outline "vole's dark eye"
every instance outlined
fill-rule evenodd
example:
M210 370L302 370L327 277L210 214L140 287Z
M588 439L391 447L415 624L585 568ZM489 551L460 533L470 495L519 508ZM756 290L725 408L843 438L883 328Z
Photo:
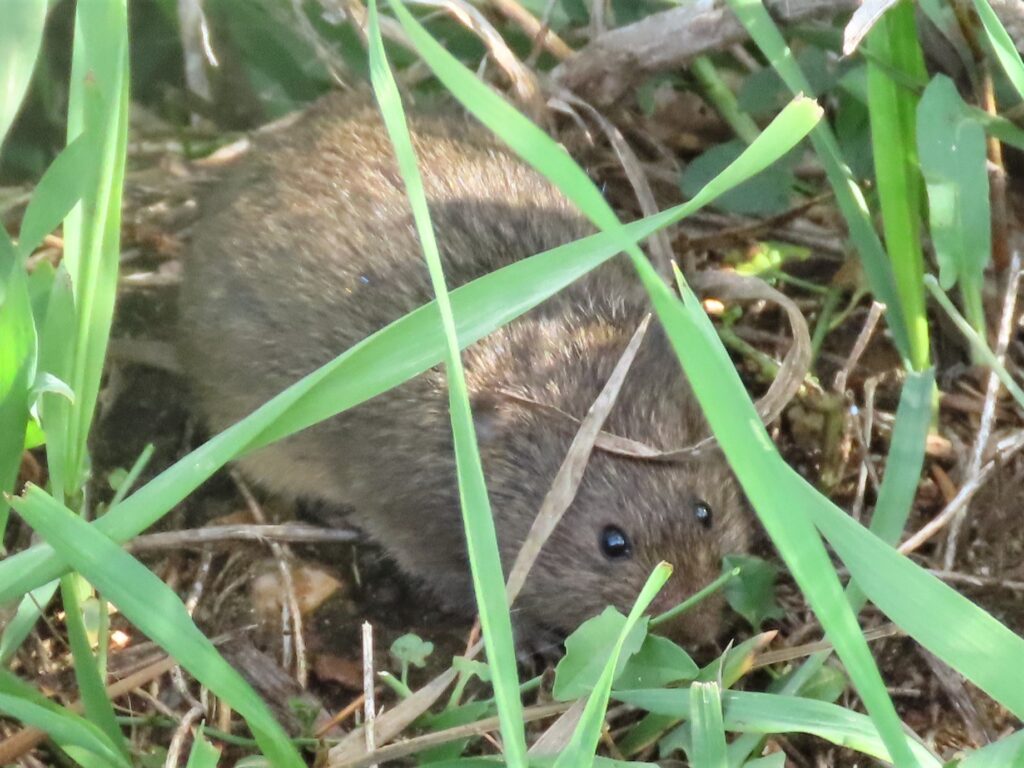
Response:
M712 525L713 521L713 514L710 506L702 500L698 500L694 506L693 512L696 519L702 526L709 529Z
M629 539L623 531L616 526L610 525L604 528L600 535L600 545L603 553L610 559L619 559L627 557L631 554L631 545Z

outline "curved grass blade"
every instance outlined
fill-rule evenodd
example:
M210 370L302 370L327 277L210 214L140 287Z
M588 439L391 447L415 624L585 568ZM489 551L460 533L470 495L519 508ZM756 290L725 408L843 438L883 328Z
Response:
M23 498L12 499L12 504L29 525L54 546L69 563L87 579L136 626L173 656L198 680L245 717L260 747L274 765L302 768L305 764L265 704L237 672L222 658L213 645L195 625L178 596L155 575L94 527L69 511L39 488L32 485Z
M525 734L511 621L495 527L478 449L468 391L449 294L427 204L427 199L397 87L387 61L378 23L376 0L370 0L368 32L371 82L397 159L430 275L445 339L445 362L460 501L472 579L507 761L512 768L526 768Z
M971 346L972 353L981 362L990 367L1017 402L1024 408L1024 391L984 341L960 313L941 289L939 283L933 275L925 275L924 282L926 287L964 336Z

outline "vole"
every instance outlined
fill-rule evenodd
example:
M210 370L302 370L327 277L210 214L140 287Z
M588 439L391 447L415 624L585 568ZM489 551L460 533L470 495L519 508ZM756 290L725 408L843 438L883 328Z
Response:
M214 431L228 427L292 383L385 325L434 298L390 141L371 101L336 95L325 97L283 133L262 140L211 196L186 258L181 298L182 356L201 410ZM663 559L676 566L655 607L667 609L717 577L722 554L743 551L751 532L736 482L720 454L675 464L646 461L594 450L575 501L547 541L515 606L516 624L565 634L609 604L627 612L654 566ZM458 495L444 370L440 366L387 393L239 461L243 473L272 493L310 500L344 511L401 566L451 606L474 608ZM650 305L630 265L619 256L463 353L480 448L506 575L567 450L576 425L499 394L510 391L582 419ZM448 283L453 288L523 258L587 235L594 230L560 192L468 118L435 112L413 113L410 124ZM604 430L666 449L687 446L707 434L706 425L662 330L652 324ZM720 597L679 618L665 633L693 645L710 639L720 625Z

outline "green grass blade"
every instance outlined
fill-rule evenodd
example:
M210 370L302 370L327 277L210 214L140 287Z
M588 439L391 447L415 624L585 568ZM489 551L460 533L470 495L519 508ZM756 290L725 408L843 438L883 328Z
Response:
M78 747L103 759L103 764L128 768L131 764L121 751L112 744L105 733L91 722L49 700L33 688L6 670L0 670L0 712L45 732L63 748Z
M925 647L1019 717L1024 714L1024 670L1005 663L1005 659L1024 658L1024 641L983 610L866 530L834 505L824 502L805 482L784 484L793 503L803 505L811 512L816 526L825 536L868 598L895 623Z
M706 683L695 682L690 687L690 712L692 745L690 755L692 765L696 768L727 768L727 754L722 709L721 691L717 683L712 682Z
M195 625L179 597L150 571L94 527L69 511L38 487L30 487L25 496L13 500L13 505L26 522L56 548L67 562L87 579L137 627L174 657L198 680L245 717L260 747L273 765L300 768L305 765L262 700L230 665L225 662L213 645Z
M868 61L868 106L877 189L882 211L885 239L906 326L909 332L911 366L914 371L928 368L930 358L928 328L924 305L924 290L921 282L924 270L920 228L922 207L920 194L922 182L917 157L916 126L917 94L895 78L894 74L907 76L912 81L925 78L923 58L917 39L913 4L899 1L885 12L869 34L866 42L872 54ZM896 308L890 305L890 316Z
M26 273L5 231L0 228L0 435L0 494L11 492L21 464L29 415L30 391L35 374L37 340ZM9 513L7 502L0 495L0 543L5 532Z
M112 744L116 745L127 754L122 733L116 719L112 705L106 694L105 686L96 657L93 653L84 622L81 600L91 594L88 585L77 574L67 574L61 578L60 584L69 644L72 651L74 670L80 696L87 718L104 732ZM101 642L105 642L106 638L101 638Z
M427 263L445 337L445 361L460 500L471 573L504 745L505 758L512 768L526 768L525 734L511 621L495 527L478 449L467 387L450 299L428 209L426 196L398 90L387 60L378 24L376 0L370 0L368 34L371 81L396 157L412 210L420 242Z
M145 530L230 460L362 402L421 373L442 360L443 344L435 303L430 303L380 330L274 398L245 419L211 439L100 518L95 524L108 537L122 543ZM661 213L530 257L458 288L450 294L461 347L469 345L543 301L574 280L621 251L622 239L636 242L700 209L725 191L756 174L799 141L821 116L817 106L806 100L795 100L766 128L761 137L690 201ZM0 602L16 599L61 575L66 566L49 545L41 544L0 561ZM72 302L59 269L49 313L59 320L69 315L53 305ZM63 339L67 334L51 333L48 319L42 352L44 365L47 358L46 341ZM55 409L64 398L53 398Z
M29 85L42 43L42 36L49 4L47 0L0 0L0 19L4 20L0 28L0 149L20 107Z
M602 673L588 699L583 713L570 741L555 762L555 768L585 768L593 764L614 679L623 647L640 618L671 575L672 567L663 561L654 570L641 591L620 632Z
M96 148L93 136L82 134L70 142L57 156L40 179L23 216L19 234L18 250L23 259L30 255L46 236L52 232L69 213L85 192L93 186L96 168L94 153Z
M55 273L39 337L38 370L55 376L64 381L68 381L72 363L72 348L77 322L71 280L65 266L61 263ZM67 398L51 392L43 392L38 401L39 416L46 434L46 449L50 487L56 495L62 496L69 483L66 473L68 451L68 437L73 405Z
M944 293L935 277L931 275L925 275L924 282L926 287L971 345L972 354L982 363L990 368L999 378L1001 382L1018 404L1024 407L1024 391L997 357L969 323L957 310L951 301Z
M1014 768L1020 768L1024 763L1024 731L1018 731L1013 734L988 745L969 754L958 764L958 768L1003 768L1007 766Z
M26 639L55 593L60 581L55 580L33 591L22 598L14 615L6 625L0 637L0 667L6 667L10 662L18 649Z
M886 318L898 351L906 360L910 358L909 334L890 262L874 228L864 196L844 161L835 135L826 123L821 123L810 135L811 142L823 166L854 245L861 258L870 287L875 296L889 308ZM813 92L781 34L760 0L728 0L729 5L755 43L793 94L809 94Z
M212 744L205 738L202 726L196 730L193 743L186 766L186 768L217 768L218 762L222 752Z
M987 0L974 0L974 5L996 56L1008 78L1020 97L1024 99L1024 62L1011 37L996 15Z
M722 449L773 542L821 622L898 765L914 765L898 717L864 639L824 547L811 522L807 503L827 503L785 464L766 431L710 321L697 298L678 274L682 302L676 299L647 263L637 267L685 373ZM814 495L814 502L793 503L802 497L788 487L798 483Z
M81 136L91 138L97 172L92 186L64 221L64 260L73 283L77 321L68 382L76 396L66 428L63 478L71 485L65 491L74 492L83 481L86 464L86 441L92 421L113 313L119 256L120 212L127 135L128 83L127 0L77 4L68 115L68 144Z
M978 333L985 334L985 317L982 299L982 283L984 270L991 258L991 219L986 140L984 130L968 111L953 82L944 76L937 76L926 89L918 108L918 139L921 170L927 185L932 240L939 267L940 282L946 291L958 282L966 314Z
M880 760L891 759L874 723L867 716L837 705L814 699L752 692L722 691L723 722L725 730L732 732L765 734L788 733L807 733ZM688 718L692 716L690 692L685 689L653 689L644 691L615 691L615 699L661 715ZM919 742L911 740L909 744L917 764L924 768L941 768L942 763Z
M60 596L65 608L65 620L68 630L68 639L74 660L75 676L86 717L114 743L124 748L124 740L110 699L106 694L106 689L86 631L82 613L82 599L90 594L89 586L73 573L69 573L60 578Z

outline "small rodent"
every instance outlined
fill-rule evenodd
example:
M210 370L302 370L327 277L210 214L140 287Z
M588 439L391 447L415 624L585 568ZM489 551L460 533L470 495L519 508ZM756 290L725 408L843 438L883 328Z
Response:
M388 137L371 101L336 95L318 101L296 124L258 144L211 198L186 259L181 300L183 361L210 427L219 431L237 421L286 387L382 327L434 297ZM515 606L517 625L566 633L610 604L627 612L656 563L667 559L676 569L654 608L666 610L719 575L721 555L747 549L751 531L736 482L719 454L674 464L637 460L594 450L576 499L544 547ZM245 474L272 493L310 499L343 511L399 563L450 605L470 609L474 606L457 491L445 375L438 367L394 390L239 461ZM574 424L494 393L510 390L581 419L605 382L649 304L630 264L620 256L469 349L462 355L506 574L573 437ZM410 124L448 282L452 288L520 259L592 233L592 227L556 189L468 118L413 112ZM666 449L683 447L705 435L707 427L660 327L653 323L605 426L607 431ZM707 601L661 631L692 644L710 640L720 626L721 598Z

